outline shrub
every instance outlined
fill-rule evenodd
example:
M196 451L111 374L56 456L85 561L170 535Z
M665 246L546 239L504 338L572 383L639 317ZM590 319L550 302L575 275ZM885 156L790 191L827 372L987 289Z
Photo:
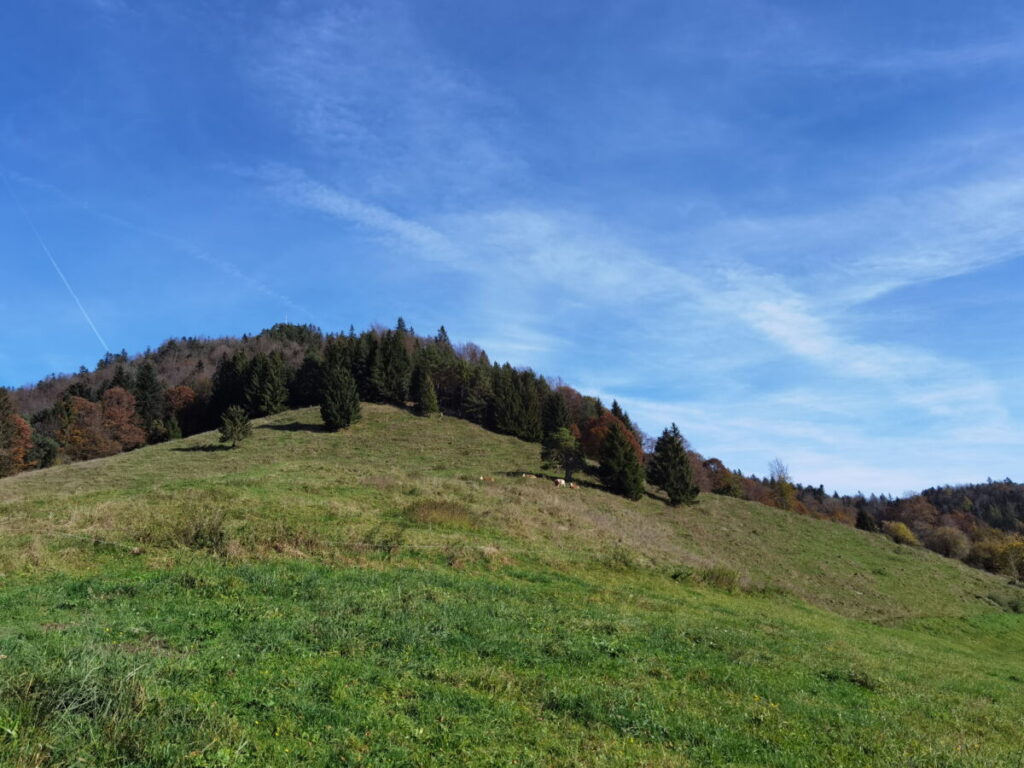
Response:
M943 526L932 529L925 537L925 547L944 556L963 560L967 557L971 550L970 542L967 536L958 528L951 526Z
M175 531L176 537L179 543L191 549L198 550L206 550L221 555L226 554L227 536L224 512L219 510L208 512L201 510L195 510L182 517Z
M882 526L883 532L891 538L898 544L913 546L920 546L920 542L914 534L904 523L896 521L886 521Z
M721 566L715 566L701 571L701 581L710 586L730 592L735 590L739 583L739 575L735 570Z

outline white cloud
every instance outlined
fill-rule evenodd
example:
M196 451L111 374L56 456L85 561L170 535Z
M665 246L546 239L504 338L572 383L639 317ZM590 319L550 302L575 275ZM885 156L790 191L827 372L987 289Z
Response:
M294 168L274 167L257 174L280 198L383 236L408 257L463 275L470 287L457 300L476 321L476 339L496 352L588 384L625 403L650 431L674 420L699 437L696 447L763 474L768 459L783 454L802 481L898 492L935 476L929 462L958 479L999 458L991 445L1012 442L1004 386L963 359L885 339L864 337L860 321L873 302L902 288L961 276L1017 258L1024 240L1024 188L1015 156L995 154L965 177L957 166L930 180L912 163L878 171L877 193L867 199L801 214L755 216L703 203L717 218L669 237L625 228L615 215L600 219L542 199L526 204L503 192L499 183L508 173L529 175L524 163L501 140L501 126L516 110L430 51L401 5L384 9L337 7L313 16L288 16L261 42L255 73L300 135L328 161L314 179ZM987 65L1013 56L1002 43L970 49L905 52L898 57L868 56L862 61L841 52L821 63L891 72ZM807 32L799 23L770 14L773 47ZM966 444L973 452L969 461L958 454Z

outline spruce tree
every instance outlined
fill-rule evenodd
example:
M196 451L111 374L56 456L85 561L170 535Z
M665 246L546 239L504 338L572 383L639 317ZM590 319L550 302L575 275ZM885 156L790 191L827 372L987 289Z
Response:
M349 369L342 360L330 357L324 367L322 380L323 384L320 398L321 404L320 410L326 428L332 432L348 427L362 416L358 389Z
M562 394L557 391L551 391L545 398L543 410L543 429L545 436L550 435L570 426L570 417Z
M284 410L287 400L287 391L284 379L283 362L278 355L268 355L258 352L249 364L247 379L244 392L246 409L253 416L267 416Z
M302 363L295 373L289 385L289 402L294 407L305 407L318 404L321 389L322 365L321 359L315 353L307 353Z
M617 422L612 425L601 446L600 459L601 473L608 489L631 500L637 500L643 497L644 489L644 480L643 469L638 458L621 425Z
M245 409L238 405L232 405L222 414L219 432L221 442L230 442L233 449L238 443L251 435L251 422Z
M213 376L211 397L209 405L210 411L210 418L208 423L215 423L230 405L242 405L245 401L245 391L248 374L249 363L244 353L239 349L229 357L225 355L220 360Z
M414 402L415 413L422 416L428 416L439 412L439 405L435 387L431 376L425 365L419 363L415 368L412 375L411 396Z
M139 366L134 383L133 392L136 402L136 406L143 428L146 432L150 442L166 439L166 429L163 421L167 407L164 389L160 383L154 366L149 361L145 361Z
M648 461L647 474L648 481L666 492L671 507L684 503L690 504L696 500L699 490L694 481L692 470L682 436L676 424L673 423L670 428L665 429L656 443L654 452Z
M406 345L406 334L403 322L400 317L398 329L387 332L380 346L381 352L380 366L381 386L384 400L404 405L408 393L411 370L411 363Z
M491 368L487 366L463 363L460 371L461 387L461 394L459 410L461 416L478 424L489 423L492 407L493 395L491 381Z
M118 363L115 368L113 375L107 387L108 389L112 388L119 387L127 391L131 391L133 386L130 374L126 370L122 364Z

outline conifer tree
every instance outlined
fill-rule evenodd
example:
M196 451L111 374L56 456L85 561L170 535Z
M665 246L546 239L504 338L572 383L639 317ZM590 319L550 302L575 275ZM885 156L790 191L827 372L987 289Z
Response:
M353 367L356 375L361 397L367 401L378 402L386 400L382 345L382 341L372 333L366 333L360 339Z
M570 426L570 417L563 397L559 391L551 391L545 398L543 409L543 429L545 436L550 435Z
M348 427L362 416L358 389L349 369L339 357L329 356L324 368L322 380L323 384L320 397L321 405L321 415L328 430L335 431Z
M405 403L408 393L411 370L411 363L406 345L406 334L404 322L400 317L398 328L394 331L390 331L386 333L381 344L380 374L383 400L401 404Z
M267 416L284 410L287 399L287 391L284 380L283 362L278 355L268 355L258 352L249 364L245 393L245 402L248 412L254 416Z
M131 392L133 385L130 375L122 364L118 363L115 368L113 375L108 385L108 389L118 387Z
M665 429L656 442L655 449L648 462L647 471L647 480L667 493L670 506L676 506L683 503L691 503L696 500L699 490L694 481L692 470L684 442L677 425L673 423L670 428Z
M220 429L220 442L230 442L233 449L238 443L251 435L251 422L245 409L238 405L231 405L222 415Z
M568 428L562 427L547 435L542 445L541 458L545 467L558 467L564 471L564 480L571 483L574 472L582 469L586 466L582 449L577 439Z
M490 423L493 397L491 373L491 366L477 365L471 365L463 363L460 371L461 389L460 415L478 424Z
M425 365L419 363L415 368L412 375L411 396L414 402L415 411L418 415L427 416L438 413L439 409L438 399L432 378Z
M616 420L612 425L601 447L600 463L601 473L608 489L633 501L642 498L644 491L644 478L642 466L620 423Z
M245 389L248 373L248 360L242 351L238 350L229 357L224 355L218 363L212 382L212 391L209 405L210 413L209 425L219 423L220 417L230 405L242 405L245 400Z
M147 359L139 366L135 379L132 393L135 397L137 410L143 428L146 432L149 440L154 441L165 438L166 434L163 422L166 406L163 387L158 380L155 368Z
M322 374L322 362L318 355L307 353L302 363L295 373L289 385L289 401L293 407L305 407L318 404L322 384L321 380Z
M545 382L530 370L519 372L517 384L522 408L520 420L516 434L522 439L533 442L541 442L543 438L543 423L542 419L543 401L549 391Z

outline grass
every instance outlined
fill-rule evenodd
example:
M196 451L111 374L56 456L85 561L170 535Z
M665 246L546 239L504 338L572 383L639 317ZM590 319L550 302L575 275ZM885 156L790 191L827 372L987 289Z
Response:
M540 474L536 447L450 419L422 420L392 408L365 406L365 419L347 433L324 433L315 410L290 412L259 422L253 438L234 451L203 451L214 437L203 435L115 457L18 476L0 483L0 766L548 765L553 766L972 766L1023 765L1018 737L1024 722L1024 617L1010 609L1022 592L999 579L859 531L725 498L703 497L696 507L672 509L653 497L634 504L594 489L570 490L522 474Z

